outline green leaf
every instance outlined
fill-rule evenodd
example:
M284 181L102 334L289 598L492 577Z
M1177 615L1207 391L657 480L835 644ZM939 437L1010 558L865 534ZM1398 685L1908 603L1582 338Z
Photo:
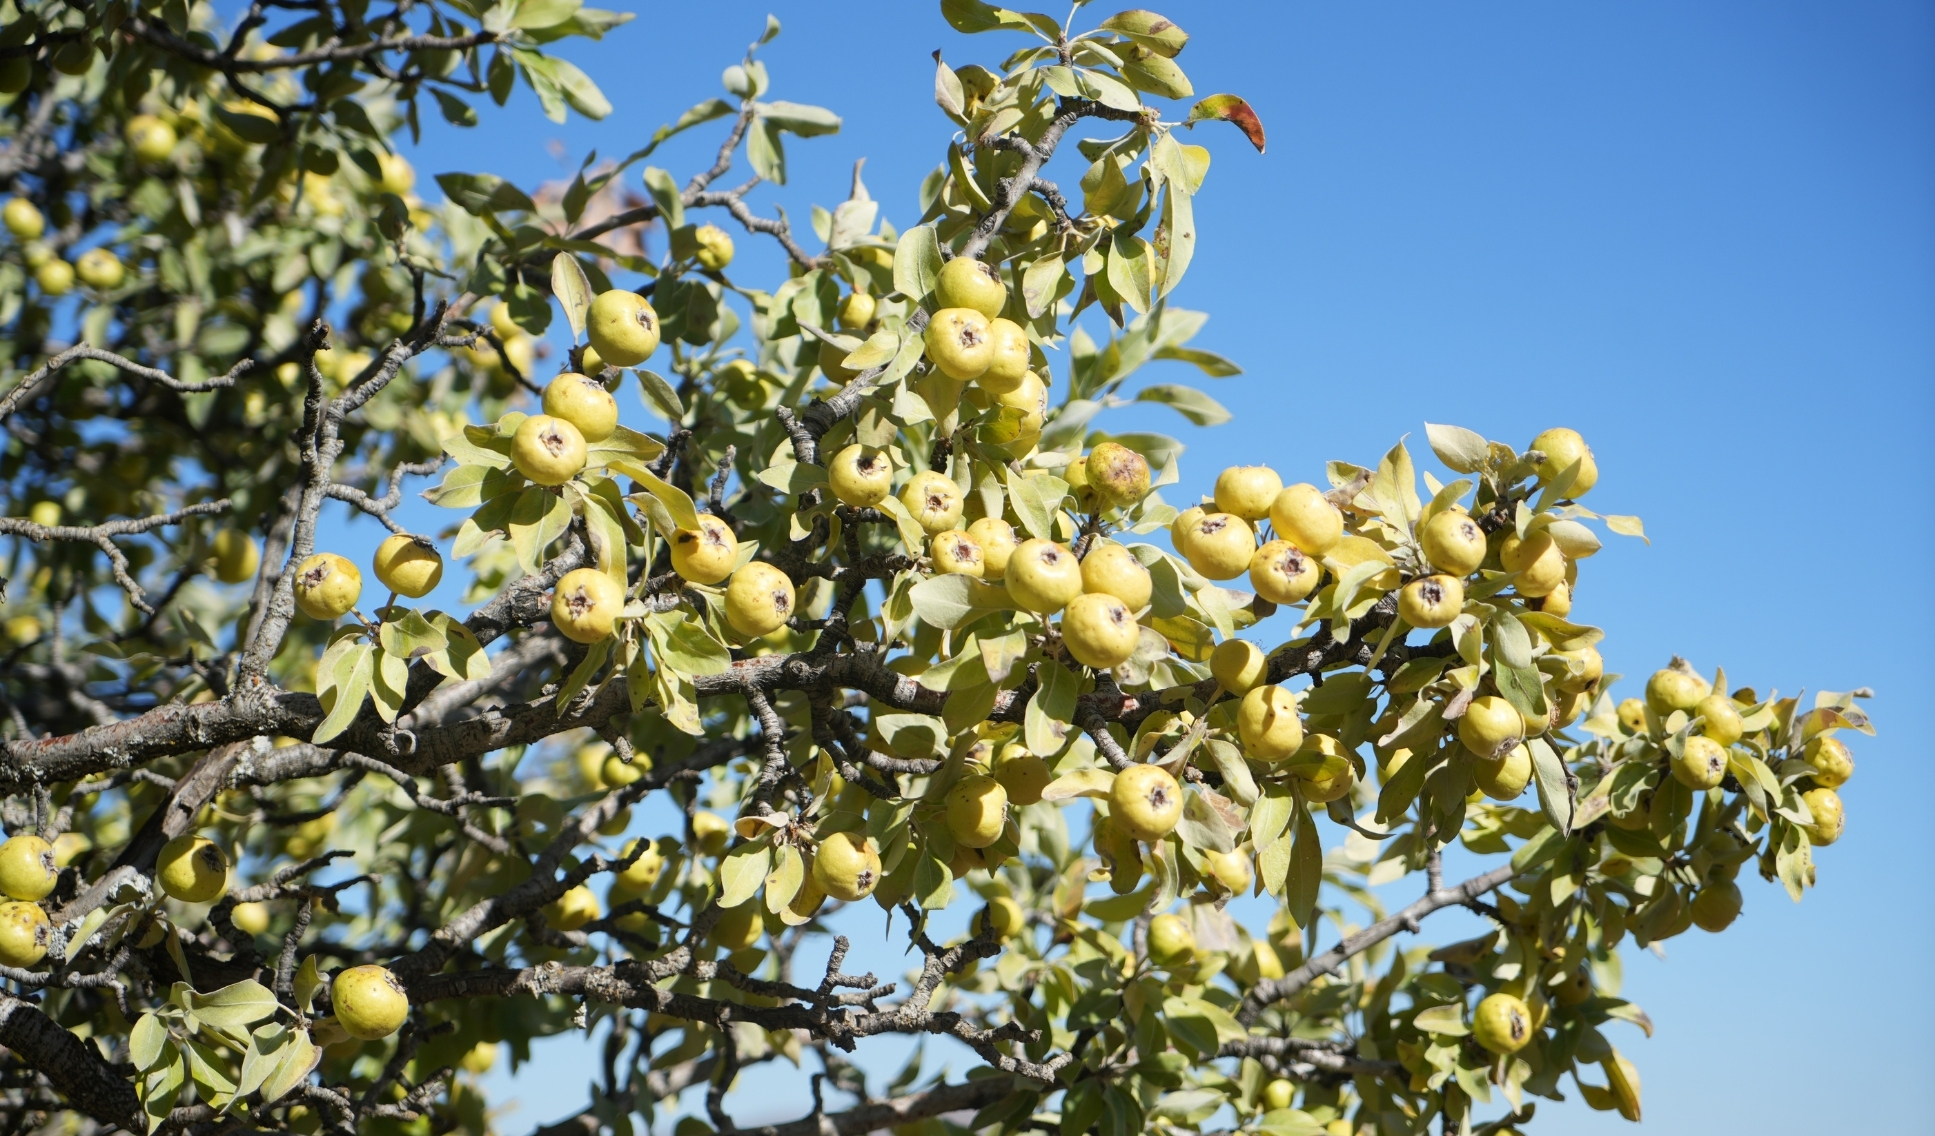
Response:
M726 908L735 908L750 900L764 883L772 865L771 836L760 836L731 850L720 863L719 876L722 889L717 905Z
M1230 852L1235 846L1235 835L1221 815L1193 787L1185 789L1183 812L1176 830L1186 844L1197 849Z
M323 744L342 734L353 723L360 711L365 696L369 691L373 676L373 647L366 643L356 643L346 656L348 669L346 679L333 690L333 702L327 694L323 695L328 713L323 722L317 727L310 740L316 744Z
M137 1072L145 1073L154 1068L167 1052L166 1043L168 1039L167 1030L152 1011L141 1015L129 1034L130 1058Z
M659 210L661 218L669 231L682 228L685 223L681 193L672 175L658 167L647 167L642 174L643 182Z
M1228 122L1238 127L1261 154L1265 151L1265 129L1253 108L1240 96L1229 94L1217 94L1202 99L1193 106L1185 121L1189 123L1212 120Z
M674 524L680 530L696 530L699 525L697 510L692 498L683 490L663 480L642 464L628 461L615 461L610 467L613 471L630 477L664 505ZM669 538L672 534L663 534Z
M573 511L561 496L539 486L530 486L522 492L511 511L507 526L520 566L528 573L536 573L542 568L545 550L568 529Z
M611 647L616 640L608 636L591 644L583 658L561 686L553 703L560 711L581 691L608 659Z
M1558 832L1570 835L1574 804L1567 780L1567 772L1563 761L1544 737L1534 737L1527 742L1533 761L1534 778L1540 803L1547 819Z
M435 179L452 201L467 212L480 216L490 213L509 211L534 212L536 207L531 199L515 186L501 178L487 174L448 173L436 175Z
M1426 423L1427 438L1435 454L1449 468L1460 473L1474 473L1485 467L1489 455L1489 444L1482 436L1466 428L1449 425Z
M1006 587L986 584L965 575L952 574L932 577L914 586L909 594L916 614L928 625L943 629L954 629L991 612L1015 609Z
M444 632L416 610L408 610L401 618L382 624L378 638L386 653L407 660L413 660L447 648L450 642Z
M1103 29L1117 33L1162 57L1173 57L1183 49L1190 38L1183 30L1171 21L1156 13L1144 10L1128 10L1112 16L1099 25Z
M293 989L297 1008L307 1012L315 993L321 988L322 980L315 956L311 955L305 957L293 981Z
M1045 756L1059 753L1063 748L1071 728L1080 682L1064 665L1047 659L1034 668L1038 686L1028 704L1024 721L1024 736L1027 747L1031 752Z
M783 101L759 103L755 106L756 113L763 122L771 124L774 128L804 137L810 137L837 133L842 124L841 119L826 108Z
M1641 518L1628 515L1607 515L1602 518L1611 531L1621 535L1638 537L1650 544L1650 540L1645 535Z
M1189 99L1194 93L1193 86L1181 68L1170 59L1162 55L1151 54L1136 58L1122 67L1121 73L1133 88L1169 99Z
M710 635L702 623L683 612L654 613L646 622L654 648L662 663L684 676L691 677L721 674L730 669L731 657L728 648Z
M284 1047L281 1059L275 1071L267 1080L261 1090L262 1101L266 1104L279 1100L306 1078L320 1062L322 1053L313 1043L306 1031L294 1030L288 1045Z
M1417 1028L1428 1033L1457 1037L1467 1036L1470 1031L1464 1020L1465 1007L1462 1001L1428 1008L1417 1013L1413 1020Z
M1135 401L1158 403L1172 407L1193 423L1200 426L1219 425L1230 420L1231 413L1216 400L1200 390L1189 386L1164 384L1147 387L1137 393Z
M925 531L902 502L896 496L890 496L877 503L876 508L894 519L899 537L910 553L917 554L925 547L926 541Z
M585 335L587 312L592 299L592 288L584 269L575 256L567 252L560 252L553 259L551 270L552 290L563 308L574 335L573 343Z
M1050 541L1055 536L1055 518L1060 511L1068 492L1068 483L1062 479L1042 472L1023 474L1010 467L1006 471L1007 490L1017 515L1030 536Z
M640 396L647 408L670 423L682 422L685 414L685 409L676 391L661 375L644 368L635 368L634 372L639 378Z
M563 22L575 14L582 5L582 0L521 0L515 6L510 19L510 26L519 29L547 28Z
M293 1032L284 1025L273 1023L255 1032L250 1038L245 1052L234 1099L240 1099L259 1089L265 1081L279 1069L285 1051L293 1042Z
M1150 305L1149 294L1152 285L1154 250L1145 239L1118 231L1113 234L1107 260L1106 279L1117 295L1138 314L1147 314Z
M921 225L910 229L902 235L896 246L893 264L894 286L897 291L911 300L920 301L932 291L943 263L935 228L930 225Z
M1003 8L998 8L978 0L942 0L941 9L943 17L955 30L969 34L998 30L1014 30L1027 31L1038 30L1027 15ZM1049 26L1054 27L1054 22L1049 20Z
M1299 927L1308 927L1315 908L1322 880L1323 854L1320 835L1310 812L1299 803L1294 809L1294 839L1286 881L1285 896L1286 910Z
M1243 373L1241 368L1225 357L1203 350L1173 346L1165 346L1157 349L1151 357L1157 359L1168 359L1186 362L1196 366L1207 376L1213 378L1226 378Z

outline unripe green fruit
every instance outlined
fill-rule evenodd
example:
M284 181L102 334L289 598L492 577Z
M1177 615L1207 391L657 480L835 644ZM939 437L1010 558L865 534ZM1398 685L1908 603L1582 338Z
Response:
M1463 577L1478 569L1486 558L1488 547L1484 532L1469 515L1461 511L1448 510L1434 515L1426 524L1420 534L1420 544L1429 562L1442 573Z
M1806 745L1802 753L1802 760L1814 769L1812 779L1816 785L1826 789L1836 790L1850 779L1855 766L1848 747L1837 738L1830 736L1821 736L1813 739Z
M992 932L1000 940L1008 940L1026 928L1026 916L1019 904L1009 896L995 896L989 900L983 911L977 915L974 930L978 935L984 927Z
M977 379L988 370L993 360L993 346L988 317L970 308L952 307L938 310L929 321L924 332L925 354L943 374L950 378L963 381Z
M541 486L558 486L570 480L583 469L586 463L587 449L584 437L574 424L549 415L532 415L519 424L512 441L512 457L517 470L530 481Z
M983 389L997 395L1015 390L1020 387L1030 373L1030 346L1025 330L1017 324L1004 318L992 318L989 323L990 357L988 368L973 380Z
M363 1040L377 1040L395 1033L410 1014L408 997L400 983L388 969L377 965L363 965L350 968L335 976L331 985L331 1003L337 1020L351 1036Z
M0 904L0 963L20 970L36 966L45 956L51 943L52 926L44 910L34 903L11 901Z
M1128 606L1116 596L1099 592L1090 592L1071 599L1064 609L1060 627L1065 647L1078 662L1099 670L1108 670L1122 665L1133 655L1140 639L1140 628Z
M901 489L899 499L916 521L930 535L952 529L959 523L966 505L958 485L948 475L932 470L923 470L915 473Z
M254 577L260 566L260 548L249 534L235 528L226 528L217 532L211 542L216 562L216 576L219 581L231 584L245 582Z
M994 762L993 775L1005 790L1011 803L1022 806L1038 803L1042 798L1042 792L1053 779L1053 775L1044 759L1016 743L1010 743L1003 746Z
M1499 546L1500 565L1508 572L1517 574L1513 584L1520 595L1534 598L1546 596L1563 583L1566 567L1566 558L1547 532L1541 528L1522 541L1515 533L1507 535Z
M335 553L316 553L298 564L293 585L294 598L298 607L309 617L324 621L332 621L353 609L360 596L362 581L360 572L352 562Z
M1416 580L1404 587L1399 594L1399 613L1405 621L1418 628L1432 629L1450 626L1462 613L1464 590L1461 578L1449 575L1433 575Z
M1273 504L1283 488L1279 475L1271 467L1260 466L1235 466L1224 469L1217 478L1213 494L1218 511L1238 516L1247 521L1261 520L1270 516Z
M1134 890L1144 871L1140 851L1135 839L1116 818L1098 815L1095 819L1092 834L1092 845L1110 873L1111 890L1118 894L1127 894Z
M386 588L408 598L421 598L435 588L440 581L443 569L442 558L434 547L410 535L394 534L381 543L373 558L373 569L378 580Z
M1204 858L1212 876L1224 889L1237 896L1247 893L1253 885L1254 874L1249 857L1238 849L1225 852L1210 850L1204 853Z
M1007 799L1005 788L994 778L983 774L970 774L961 778L947 793L945 803L946 822L958 845L976 849L985 848L995 843L1000 837L1005 824Z
M266 904L259 902L237 903L230 911L230 922L239 931L250 936L264 934L270 926L270 913Z
M51 61L55 70L68 76L78 76L87 74L94 62L95 52L93 44L85 39L69 41L55 50Z
M1022 609L1044 614L1057 612L1082 593L1083 585L1080 564L1069 550L1056 542L1033 538L1017 546L1005 567L1006 587L1011 597Z
M559 375L546 386L542 399L543 413L572 424L588 444L603 441L612 435L618 425L618 408L615 400L603 383L586 375L568 372Z
M542 909L548 925L555 930L568 932L575 931L598 918L600 913L599 902L587 886L580 884L569 889Z
M1193 958L1196 948L1193 933L1185 920L1172 912L1155 916L1150 922L1147 938L1149 956L1157 965L1169 967L1188 962Z
M716 855L724 850L731 834L731 829L725 819L713 813L703 811L693 814L692 825L695 842L701 851L708 855Z
M34 902L52 892L58 880L58 868L52 846L38 835L23 833L10 838L0 845L0 891L13 900Z
M1692 924L1711 934L1721 932L1734 922L1742 910L1744 898L1740 888L1731 880L1716 880L1702 886L1691 901Z
M1543 452L1544 458L1536 467L1536 478L1541 485L1555 481L1576 463L1580 467L1567 492L1567 499L1581 498L1596 485L1598 472L1592 452L1579 433L1567 428L1551 428L1538 435L1528 449Z
M1247 754L1260 761L1271 762L1281 761L1295 754L1303 742L1304 731L1294 694L1279 685L1259 685L1246 692L1238 705L1236 718L1239 737Z
M1217 581L1233 579L1247 571L1257 550L1253 531L1247 522L1232 514L1217 512L1203 515L1187 533L1184 554L1192 568L1204 576Z
M1646 700L1662 718L1674 710L1693 711L1712 693L1711 685L1694 670L1686 660L1676 657L1667 667L1655 672L1648 680L1646 688Z
M838 384L845 384L861 373L858 369L847 366L844 360L853 352L835 343L827 341L820 341L816 353L816 360L821 370L827 379Z
M64 296L72 290L75 279L75 269L69 262L59 259L51 259L35 270L35 280L42 292L49 296Z
M642 363L654 353L660 342L660 325L654 310L638 293L615 289L602 293L594 299L587 314L587 338L607 366L632 367Z
M835 456L829 468L829 484L834 494L841 502L856 508L872 508L887 497L891 491L893 468L885 452L858 443L846 447Z
M104 291L118 287L124 280L126 275L123 263L113 252L105 248L96 247L82 253L76 263L76 272L81 282L91 288Z
M969 534L958 529L951 529L932 536L929 546L929 556L935 571L942 575L959 574L978 579L985 576L986 566L981 547Z
M598 568L580 568L567 573L558 581L551 606L551 618L560 633L575 643L594 643L609 636L625 603L624 588L608 573Z
M618 883L641 892L653 886L661 875L665 861L655 842L644 838L636 838L625 845L622 855L628 856L642 844L643 848L636 859L627 867L616 874Z
M1260 684L1267 675L1268 658L1264 651L1253 642L1231 638L1218 645L1212 653L1210 663L1211 673L1226 692L1238 695L1245 694Z
M881 864L879 854L872 841L846 832L837 832L821 841L814 857L812 868L812 878L824 893L847 902L857 901L872 893L881 878Z
M488 1072L494 1067L500 1043L479 1040L458 1062L466 1072L480 1076Z
M1676 780L1692 790L1707 790L1719 785L1726 775L1728 766L1727 749L1708 737L1696 735L1686 739L1681 755L1672 761L1672 773Z
M856 292L849 295L843 302L837 312L836 319L839 326L846 330L861 330L873 321L877 307L876 299L867 293Z
M1151 472L1147 461L1141 454L1118 443L1105 441L1097 444L1083 462L1083 473L1087 484L1110 503L1121 508L1130 507L1147 496L1151 486Z
M1825 846L1833 843L1839 839L1845 827L1845 814L1842 801L1835 790L1823 787L1809 790L1801 794L1801 799L1808 807L1815 822L1806 829L1813 846Z
M670 556L673 567L683 578L694 583L709 585L719 583L732 573L738 557L738 542L730 526L719 517L709 514L698 514L698 529L680 529L675 532L670 543Z
M1572 1008L1582 1005L1592 998L1594 991L1591 975L1588 970L1581 968L1570 973L1554 990L1554 999L1561 1006Z
M1091 545L1080 564L1085 592L1110 595L1120 600L1132 612L1139 611L1149 605L1153 589L1152 576L1126 547L1113 542L1103 541Z
M1526 722L1520 712L1503 698L1496 696L1483 696L1473 699L1457 722L1459 739L1472 753L1481 758L1492 759L1503 756L1523 740Z
M980 548L984 566L983 579L1000 580L1004 578L1017 543L1013 527L1004 519L997 517L982 517L968 526L967 532Z
M1316 487L1307 483L1299 483L1285 487L1270 506L1269 515L1277 535L1289 540L1306 553L1321 558L1343 538L1343 515Z
M786 625L793 615L796 593L792 579L779 568L765 562L753 561L733 573L725 593L725 606L728 623L741 634L752 639L767 635Z
M38 208L28 199L16 196L8 200L4 207L0 207L0 220L12 235L22 241L36 240L45 232L45 220Z
M1474 784L1489 798L1501 801L1513 800L1520 796L1531 779L1533 764L1529 748L1520 743L1498 758L1477 758L1473 764Z
M1267 1112L1290 1108L1294 1102L1295 1094L1295 1085L1287 1079L1278 1078L1265 1085L1262 1094L1262 1105Z
M1744 731L1743 720L1736 703L1724 694L1714 693L1703 699L1696 707L1694 711L1706 720L1702 728L1704 735L1724 746L1730 746L1739 740Z
M734 257L734 241L724 229L712 224L695 226L684 226L674 232L672 242L674 255L682 259L692 259L706 269L717 271L727 267Z
M1116 774L1111 787L1110 796L1112 821L1128 836L1143 841L1159 841L1173 831L1180 818L1183 805L1181 788L1169 773L1155 765L1136 764Z
M209 839L186 833L169 841L162 849L157 859L155 876L160 886L169 896L187 903L206 903L218 898L228 889L229 861L223 850Z
M1490 1052L1501 1055L1515 1053L1531 1040L1534 1030L1531 1012L1521 998L1505 993L1495 993L1482 1000L1474 1014L1472 1029L1473 1040Z
M737 907L728 909L713 926L709 937L713 943L729 953L743 950L756 944L764 932L763 922L760 917L759 905L751 902L744 902Z
M1252 555L1249 566L1249 577L1256 594L1271 603L1292 604L1303 601L1316 589L1322 578L1322 568L1317 559L1286 540L1277 539L1266 543Z
M937 275L934 291L935 302L940 309L957 308L970 309L990 320L998 316L1005 305L1008 291L996 267L971 257L955 257L947 262Z

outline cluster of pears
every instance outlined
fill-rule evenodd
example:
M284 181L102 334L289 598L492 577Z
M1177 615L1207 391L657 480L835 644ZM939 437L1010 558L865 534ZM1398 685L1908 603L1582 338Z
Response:
M126 266L112 250L98 246L84 251L71 263L39 240L46 232L46 219L36 205L26 198L15 196L0 207L0 222L22 245L22 257L42 293L50 297L62 296L72 291L76 281L98 291L109 291L119 287L126 278Z

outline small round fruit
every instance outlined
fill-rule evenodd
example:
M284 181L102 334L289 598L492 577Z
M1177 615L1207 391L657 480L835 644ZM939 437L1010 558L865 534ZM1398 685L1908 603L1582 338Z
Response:
M239 931L252 936L265 933L270 925L270 913L267 904L259 902L237 903L230 911L230 922Z
M1117 507L1128 508L1146 497L1151 487L1151 473L1147 460L1139 453L1119 443L1106 441L1097 444L1085 459L1084 472L1087 482L1095 491Z
M1555 689L1551 696L1551 709L1548 720L1548 729L1563 729L1581 716L1591 705L1593 698L1591 693L1584 691L1570 692L1563 689Z
M989 847L1000 838L1005 824L1007 799L1006 790L996 778L982 774L970 774L961 778L947 793L945 803L946 824L959 846L977 849Z
M1802 760L1813 769L1812 780L1816 785L1826 789L1837 790L1850 779L1854 770L1854 763L1848 747L1835 736L1819 736L1807 743L1802 752Z
M1121 599L1106 593L1090 592L1078 596L1068 602L1063 612L1061 626L1063 641L1071 656L1084 665L1100 670L1110 670L1125 663L1134 653L1140 639L1140 628L1132 612Z
M443 564L440 554L426 541L405 534L393 534L382 542L373 559L373 570L380 584L392 591L409 598L421 598L435 588L441 579Z
M1295 754L1303 742L1304 731L1294 694L1278 685L1255 686L1244 694L1236 710L1238 734L1248 755L1260 761L1271 762L1281 761Z
M794 612L796 592L793 582L781 569L765 562L753 561L733 573L725 594L726 615L731 626L742 635L754 639L769 634L787 625Z
M1233 514L1216 512L1203 515L1187 533L1184 554L1193 569L1212 580L1233 580L1247 571L1257 550L1253 531L1247 522Z
M1081 565L1067 548L1055 542L1033 537L1016 547L1005 567L1006 586L1011 597L1022 609L1042 614L1056 613L1083 592Z
M211 541L216 563L216 576L219 581L231 584L244 582L254 578L260 564L260 548L248 533L233 528L226 528L217 532Z
M1420 543L1427 560L1441 572L1460 577L1468 575L1481 566L1488 552L1486 537L1479 525L1463 511L1448 510L1436 514L1427 522L1420 534Z
M724 851L731 834L731 828L724 818L710 812L701 811L694 814L692 818L693 839L700 850L708 855L716 855Z
M1503 756L1524 739L1525 719L1513 705L1499 696L1483 696L1474 699L1468 706L1464 715L1458 719L1458 737L1468 750L1480 758L1493 759Z
M587 337L605 365L617 367L631 367L642 363L654 353L660 342L660 325L653 307L636 293L614 288L602 293L594 299L587 314Z
M58 880L58 869L52 845L37 835L23 832L10 838L0 845L0 891L13 900L34 902L51 893Z
M981 547L969 534L958 529L951 529L932 536L928 554L936 572L945 575L958 574L980 579L986 575L986 563Z
M1289 541L1278 539L1266 543L1252 555L1249 566L1250 581L1257 594L1269 602L1286 605L1301 602L1315 590L1322 578L1322 568L1314 556L1308 554Z
M1264 681L1268 670L1268 655L1252 641L1231 638L1218 645L1212 653L1210 661L1211 674L1227 693L1244 695Z
M1034 449L1043 429L1047 411L1047 388L1041 379L1031 370L1014 390L990 396L977 387L969 388L965 395L969 404L984 409L1010 408L1019 413L1011 422L1004 417L984 426L979 434L983 442L1015 458L1025 456Z
M296 604L307 616L323 621L333 621L353 609L360 596L362 581L360 572L352 562L335 553L316 553L298 564L294 580L293 591Z
M1516 1052L1529 1042L1534 1031L1530 1010L1521 999L1507 993L1495 993L1481 1000L1473 1016L1472 1036L1483 1048L1495 1054L1504 1055Z
M1686 660L1676 657L1667 667L1657 671L1647 680L1646 700L1661 717L1675 710L1693 712L1712 692L1711 685L1695 671Z
M1806 827L1811 843L1816 846L1825 846L1833 843L1839 839L1845 827L1845 814L1842 801L1835 790L1822 787L1808 790L1801 794L1801 799L1808 807L1815 823Z
M1414 627L1428 629L1447 627L1463 613L1464 589L1460 578L1449 575L1434 575L1415 580L1403 588L1399 595L1399 614Z
M500 1044L488 1041L479 1041L460 1058L459 1064L466 1072L480 1076L490 1071L495 1065Z
M8 200L4 207L0 207L0 220L14 237L22 241L36 240L45 232L45 220L38 208L28 199L16 196Z
M1536 467L1536 478L1541 485L1552 483L1575 465L1579 467L1567 492L1568 499L1581 498L1595 486L1598 474L1593 454L1580 434L1568 428L1553 428L1540 433L1528 449L1539 451L1544 455Z
M59 502L52 500L42 500L34 503L29 510L29 519L32 523L50 528L60 525L62 517L62 509Z
M1705 698L1694 709L1705 720L1702 730L1705 736L1711 738L1723 746L1730 746L1738 740L1744 732L1743 720L1736 703L1725 694L1715 693Z
M1195 526L1209 511L1201 505L1193 505L1183 511L1170 523L1169 530L1172 544L1179 555L1187 556L1186 548L1188 539Z
M1209 850L1204 853L1204 858L1212 877L1228 891L1239 896L1249 891L1253 885L1254 875L1249 856L1239 850L1224 852Z
M1718 786L1726 776L1728 765L1727 749L1709 737L1696 735L1686 739L1681 755L1672 761L1672 773L1676 780L1691 789L1706 790Z
M625 887L642 891L655 885L663 870L665 861L655 842L645 838L635 838L624 846L622 856L629 856L637 849L638 855L629 866L616 873L617 882Z
M1111 817L1120 830L1136 840L1158 841L1173 831L1180 818L1183 804L1181 788L1169 773L1157 766L1148 764L1135 764L1116 774L1110 790Z
M1290 1108L1295 1100L1295 1087L1293 1082L1279 1077L1265 1085L1262 1095L1262 1105L1267 1112Z
M860 370L845 365L845 359L854 352L838 344L828 341L820 341L815 357L820 369L829 381L839 384L844 384L861 374Z
M1629 733L1636 734L1646 732L1648 728L1646 703L1642 699L1630 698L1620 702L1616 709L1616 716Z
M1343 515L1316 487L1307 483L1299 483L1285 487L1271 504L1269 515L1277 535L1289 540L1305 552L1321 558L1343 538Z
M1733 880L1714 880L1700 888L1690 904L1693 925L1713 934L1723 931L1734 922L1741 912L1744 900L1741 890Z
M75 270L73 265L58 258L49 260L35 270L35 280L42 292L49 296L64 296L72 290L75 279Z
M76 272L81 282L91 288L102 291L110 290L120 286L126 275L125 268L121 260L109 249L98 247L84 251L76 261Z
M1015 323L1004 318L994 318L989 321L990 357L988 368L973 380L983 389L997 395L1015 390L1023 384L1030 373L1030 346L1025 330Z
M600 914L599 902L589 888L581 884L567 890L543 909L544 916L552 929L566 932L575 931L598 918Z
M586 375L568 372L559 375L546 386L542 399L543 413L573 424L587 443L600 442L610 437L618 425L618 410L616 401L603 383Z
M1603 658L1595 648L1588 646L1575 651L1552 652L1552 657L1566 661L1568 668L1567 674L1555 680L1555 684L1562 690L1575 691L1587 691L1595 687L1604 674Z
M1564 582L1566 563L1563 553L1547 532L1541 528L1522 541L1515 533L1507 535L1499 546L1500 564L1506 571L1517 574L1513 584L1520 595L1535 598L1547 595Z
M966 504L958 485L948 475L932 470L923 470L914 474L903 487L898 498L922 528L931 535L954 528L960 522Z
M551 607L551 618L560 633L575 643L595 643L609 636L624 605L624 589L609 573L597 568L580 568L567 573L557 583Z
M1216 481L1213 495L1218 511L1238 516L1247 521L1267 519L1278 496L1283 490L1281 479L1275 471L1267 466L1230 466L1221 472Z
M156 880L169 896L186 903L206 903L219 898L227 889L229 873L229 858L215 842L199 836L184 834L169 841L160 852L156 864Z
M927 324L924 334L925 354L946 377L962 381L977 379L988 370L993 360L993 346L988 317L970 308L952 307L938 310Z
M870 508L876 506L890 494L893 474L892 464L882 450L856 443L848 446L835 456L829 470L829 483L834 494L841 502L856 508Z
M994 934L999 940L1008 940L1025 929L1027 920L1024 912L1015 900L1007 896L995 896L989 900L985 909L978 915L973 930L979 935L984 928Z
M953 308L970 309L990 320L999 315L1006 303L1008 290L996 267L972 257L963 257L950 259L937 274L934 295L936 305L943 310Z
M585 438L575 425L563 419L543 414L528 417L519 424L512 441L512 457L517 470L530 481L541 486L558 486L570 480L585 467L587 454Z
M52 940L52 927L46 913L38 904L18 901L0 902L0 964L22 969L35 966L45 957Z
M695 227L691 236L693 251L691 255L702 267L714 271L722 270L730 264L734 255L734 243L729 233L717 225L706 224Z
M375 155L381 174L374 187L380 192L392 194L401 197L409 193L415 185L416 173L410 162L399 154L385 152Z
M1562 580L1555 588L1537 601L1537 609L1545 614L1563 619L1570 615L1572 607L1572 585ZM1568 569L1572 565L1568 561Z
M409 1014L409 999L401 984L387 968L376 965L363 965L347 969L334 977L331 987L331 1002L337 1020L350 1035L362 1040L377 1040L396 1033Z
M1519 744L1497 759L1477 758L1473 764L1474 783L1487 797L1501 801L1513 800L1522 794L1531 778L1533 767L1530 749L1523 744Z
M856 292L849 295L842 303L836 315L837 325L846 330L862 330L873 321L877 307L876 299L867 293Z
M1017 545L1014 529L1006 520L998 517L982 517L968 526L967 532L980 548L984 565L983 579L1000 580L1005 577L1010 560Z
M1591 999L1594 993L1594 989L1590 971L1582 968L1569 973L1560 984L1553 988L1555 1001L1568 1008L1578 1007Z
M759 904L744 902L737 907L728 909L713 926L709 937L714 944L728 952L736 952L750 947L757 943L764 931Z
M731 528L722 518L709 514L698 514L698 529L680 529L675 532L670 543L670 556L674 571L690 582L707 585L719 583L732 573L738 557L738 542Z
M1045 760L1017 743L1008 743L1000 749L993 766L993 775L1006 791L1010 802L1022 806L1038 803L1042 797L1042 792L1052 780L1053 776Z
M1120 599L1130 611L1139 611L1149 605L1153 589L1152 576L1126 547L1109 541L1092 544L1080 563L1085 592L1110 595Z
M824 894L849 902L860 900L873 892L881 877L881 860L872 840L843 831L830 835L821 841L813 860L812 877Z
M1151 919L1147 935L1149 957L1159 966L1169 967L1188 962L1193 958L1196 948L1193 933L1185 920L1174 913L1163 913Z

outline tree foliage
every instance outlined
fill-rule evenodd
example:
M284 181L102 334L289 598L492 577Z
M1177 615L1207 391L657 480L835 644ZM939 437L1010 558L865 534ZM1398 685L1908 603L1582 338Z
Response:
M814 1113L758 1132L989 1131L1508 1132L1567 1091L1637 1121L1640 1079L1615 1027L1651 1025L1620 993L1620 949L1732 922L1746 864L1799 899L1840 825L1846 730L1873 732L1851 693L1787 699L1673 662L1622 702L1572 599L1598 530L1639 537L1640 521L1584 507L1600 471L1577 433L1549 430L1524 451L1452 425L1426 428L1442 481L1400 443L1375 460L1226 469L1212 499L1174 505L1182 444L1101 425L1128 402L1163 403L1200 426L1230 417L1199 384L1129 382L1157 360L1226 378L1238 367L1194 343L1207 317L1171 304L1191 262L1209 156L1193 127L1228 122L1262 152L1263 124L1241 97L1197 94L1177 61L1188 36L1152 12L1122 11L1089 30L968 0L942 0L952 27L1014 49L995 66L936 64L933 97L952 128L910 227L891 226L861 178L803 234L748 199L787 176L787 148L840 129L833 111L778 99L755 44L708 98L616 160L589 155L566 186L522 188L487 172L440 173L433 205L394 146L426 110L468 127L524 83L553 118L610 113L594 81L546 45L610 32L628 17L561 0L256 3L230 23L207 2L0 1L0 174L11 191L0 263L6 566L0 937L0 1124L186 1131L485 1132L493 1123L479 1080L498 1046L601 1025L604 1059L574 1133L669 1123L733 1130L725 1090L775 1060L813 1072ZM795 953L847 905L909 945L910 975L846 974L843 937L822 974L794 974ZM866 1084L866 1039L890 1033L952 1037L980 1058L964 1079ZM769 290L735 277L733 238L712 217L783 249L791 272ZM650 163L667 138L703 127L720 134L715 164L682 177ZM1435 949L1400 937L1450 906L1482 914L1488 934ZM330 547L357 512L394 532L366 573ZM447 526L411 534L398 517L408 480L440 508ZM632 388L666 428L613 427L610 394ZM681 828L627 839L634 806L670 801ZM450 559L468 615L422 606ZM1271 896L1277 915L1245 927L1225 908L1242 894ZM1442 851L1457 842L1485 869L1447 884ZM574 346L554 360L537 343L562 315ZM973 910L965 938L937 931L946 908Z

